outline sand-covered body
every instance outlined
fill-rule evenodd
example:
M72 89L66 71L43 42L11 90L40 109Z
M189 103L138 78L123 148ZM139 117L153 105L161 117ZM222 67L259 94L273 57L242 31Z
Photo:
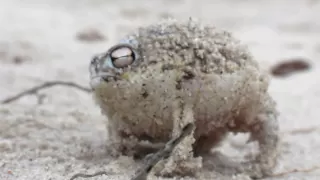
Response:
M107 127L111 136L115 141L133 137L139 140L147 140L153 143L167 141L178 133L180 129L190 120L197 126L193 135L194 141L192 145L195 154L208 153L212 147L219 143L228 132L251 132L254 138L269 139L263 136L272 136L270 146L275 149L277 145L277 136L278 126L276 122L277 113L274 102L268 93L269 80L267 75L262 71L245 46L237 40L229 33L209 26L205 26L194 21L179 22L172 20L142 28L125 38L122 42L129 43L139 56L131 66L120 70L108 69L116 74L116 78L106 82L102 79L93 86L95 99L108 119ZM191 113L192 118L182 118L187 113ZM270 123L264 123L271 118ZM262 129L260 133L256 131Z

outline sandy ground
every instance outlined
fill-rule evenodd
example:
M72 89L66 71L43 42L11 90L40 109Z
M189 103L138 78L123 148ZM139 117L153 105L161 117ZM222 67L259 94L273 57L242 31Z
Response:
M307 169L320 165L320 123L319 119L320 95L319 67L320 47L320 4L310 0L248 0L244 1L228 0L155 0L151 1L145 0L128 1L93 0L0 0L0 100L4 98L48 80L60 80L71 81L88 86L88 64L93 54L104 51L121 36L138 26L155 22L164 17L188 18L192 16L230 31L250 46L253 53L265 68L269 68L283 58L298 57L305 57L312 67L309 71L295 74L287 78L273 78L270 89L271 94L277 101L281 115L279 119L282 135L280 163L276 170L277 173L294 169ZM106 179L127 180L140 164L127 157L113 159L105 153L106 131L103 123L104 119L88 94L74 89L56 87L23 98L13 103L0 106L0 180L45 180L68 179L77 172L91 173L101 170L108 170L113 174L96 177L90 179ZM220 151L236 159L252 150L244 145L245 137L230 137L222 147ZM98 29L105 38L101 41L89 42L77 39L77 34L91 28ZM310 180L320 179L320 170L304 173L294 173L271 179ZM244 176L232 177L204 170L202 179L248 179ZM305 131L291 132L306 127Z

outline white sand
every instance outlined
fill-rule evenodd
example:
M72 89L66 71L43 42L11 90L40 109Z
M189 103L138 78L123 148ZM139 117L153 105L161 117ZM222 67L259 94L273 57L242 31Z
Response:
M319 66L320 62L320 4L310 0L264 0L257 1L215 0L161 0L112 1L102 0L0 0L0 7L0 100L46 80L60 80L73 81L88 86L88 65L92 54L106 50L119 37L135 27L157 21L160 17L173 16L180 18L196 17L233 32L239 38L250 45L252 51L264 67L268 68L282 58L300 56L307 57L313 66L310 71L293 75L288 78L272 80L270 91L277 101L281 115L279 119L282 133L301 128L319 127L310 132L294 134L284 133L282 137L280 162L277 172L281 172L296 169L307 169L320 165L320 122L319 118L320 96ZM0 106L0 180L43 180L68 179L77 172L91 173L105 169L111 171L116 175L95 177L90 179L128 179L138 165L129 158L112 159L105 153L106 133L103 123L103 118L88 94L72 89L58 87L40 92L38 96L45 96L42 104L37 104L37 96L32 95L10 104ZM243 145L244 138L240 137L224 143L222 151L235 159L251 150ZM105 41L93 43L80 42L76 37L76 33L87 28L98 28L107 37ZM306 173L295 173L273 179L300 179L313 180L320 179L320 170ZM205 179L233 179L209 171L203 171ZM25 63L15 65L12 60L15 55L29 56ZM247 179L244 177L234 177L234 179Z

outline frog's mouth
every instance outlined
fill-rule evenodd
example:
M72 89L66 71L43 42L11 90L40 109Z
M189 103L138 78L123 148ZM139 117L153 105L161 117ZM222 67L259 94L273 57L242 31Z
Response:
M109 72L100 72L102 73L98 73L95 77L94 75L91 79L99 78L105 81L105 82L109 82L113 80L116 80L117 78L118 77L114 74Z
M115 75L110 73L100 73L96 75L91 77L90 80L90 85L92 89L96 89L94 88L100 85L100 84L104 82L104 83L108 83L116 81L119 78Z
M110 72L96 72L95 74L91 76L90 81L91 88L93 89L102 83L108 83L115 82L119 80L129 80L129 74L125 72L126 73L120 73L122 74Z

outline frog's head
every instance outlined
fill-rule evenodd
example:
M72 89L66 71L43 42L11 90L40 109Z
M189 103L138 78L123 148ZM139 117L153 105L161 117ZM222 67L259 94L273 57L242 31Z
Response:
M179 79L183 73L181 70L183 66L181 62L183 54L177 55L177 48L182 48L174 44L170 44L172 41L170 34L160 34L144 31L149 29L141 29L138 35L132 35L112 46L104 52L93 57L90 64L90 83L93 90L94 98L103 110L109 115L119 114L133 117L137 116L137 121L144 118L137 115L142 114L155 118L164 116L161 112L170 109L168 104L171 104L176 95L177 89L179 89ZM125 117L120 119L126 119Z
M93 90L102 85L105 86L118 86L122 83L122 87L128 88L136 85L136 83L146 85L155 83L156 84L165 84L169 81L177 81L181 75L180 70L185 67L186 63L191 65L194 63L193 52L190 48L188 42L191 39L186 36L186 32L182 33L173 22L166 24L154 25L143 28L141 28L134 34L129 35L118 43L112 46L105 52L97 55L92 58L90 66L90 82ZM124 83L128 84L128 87L125 87Z

